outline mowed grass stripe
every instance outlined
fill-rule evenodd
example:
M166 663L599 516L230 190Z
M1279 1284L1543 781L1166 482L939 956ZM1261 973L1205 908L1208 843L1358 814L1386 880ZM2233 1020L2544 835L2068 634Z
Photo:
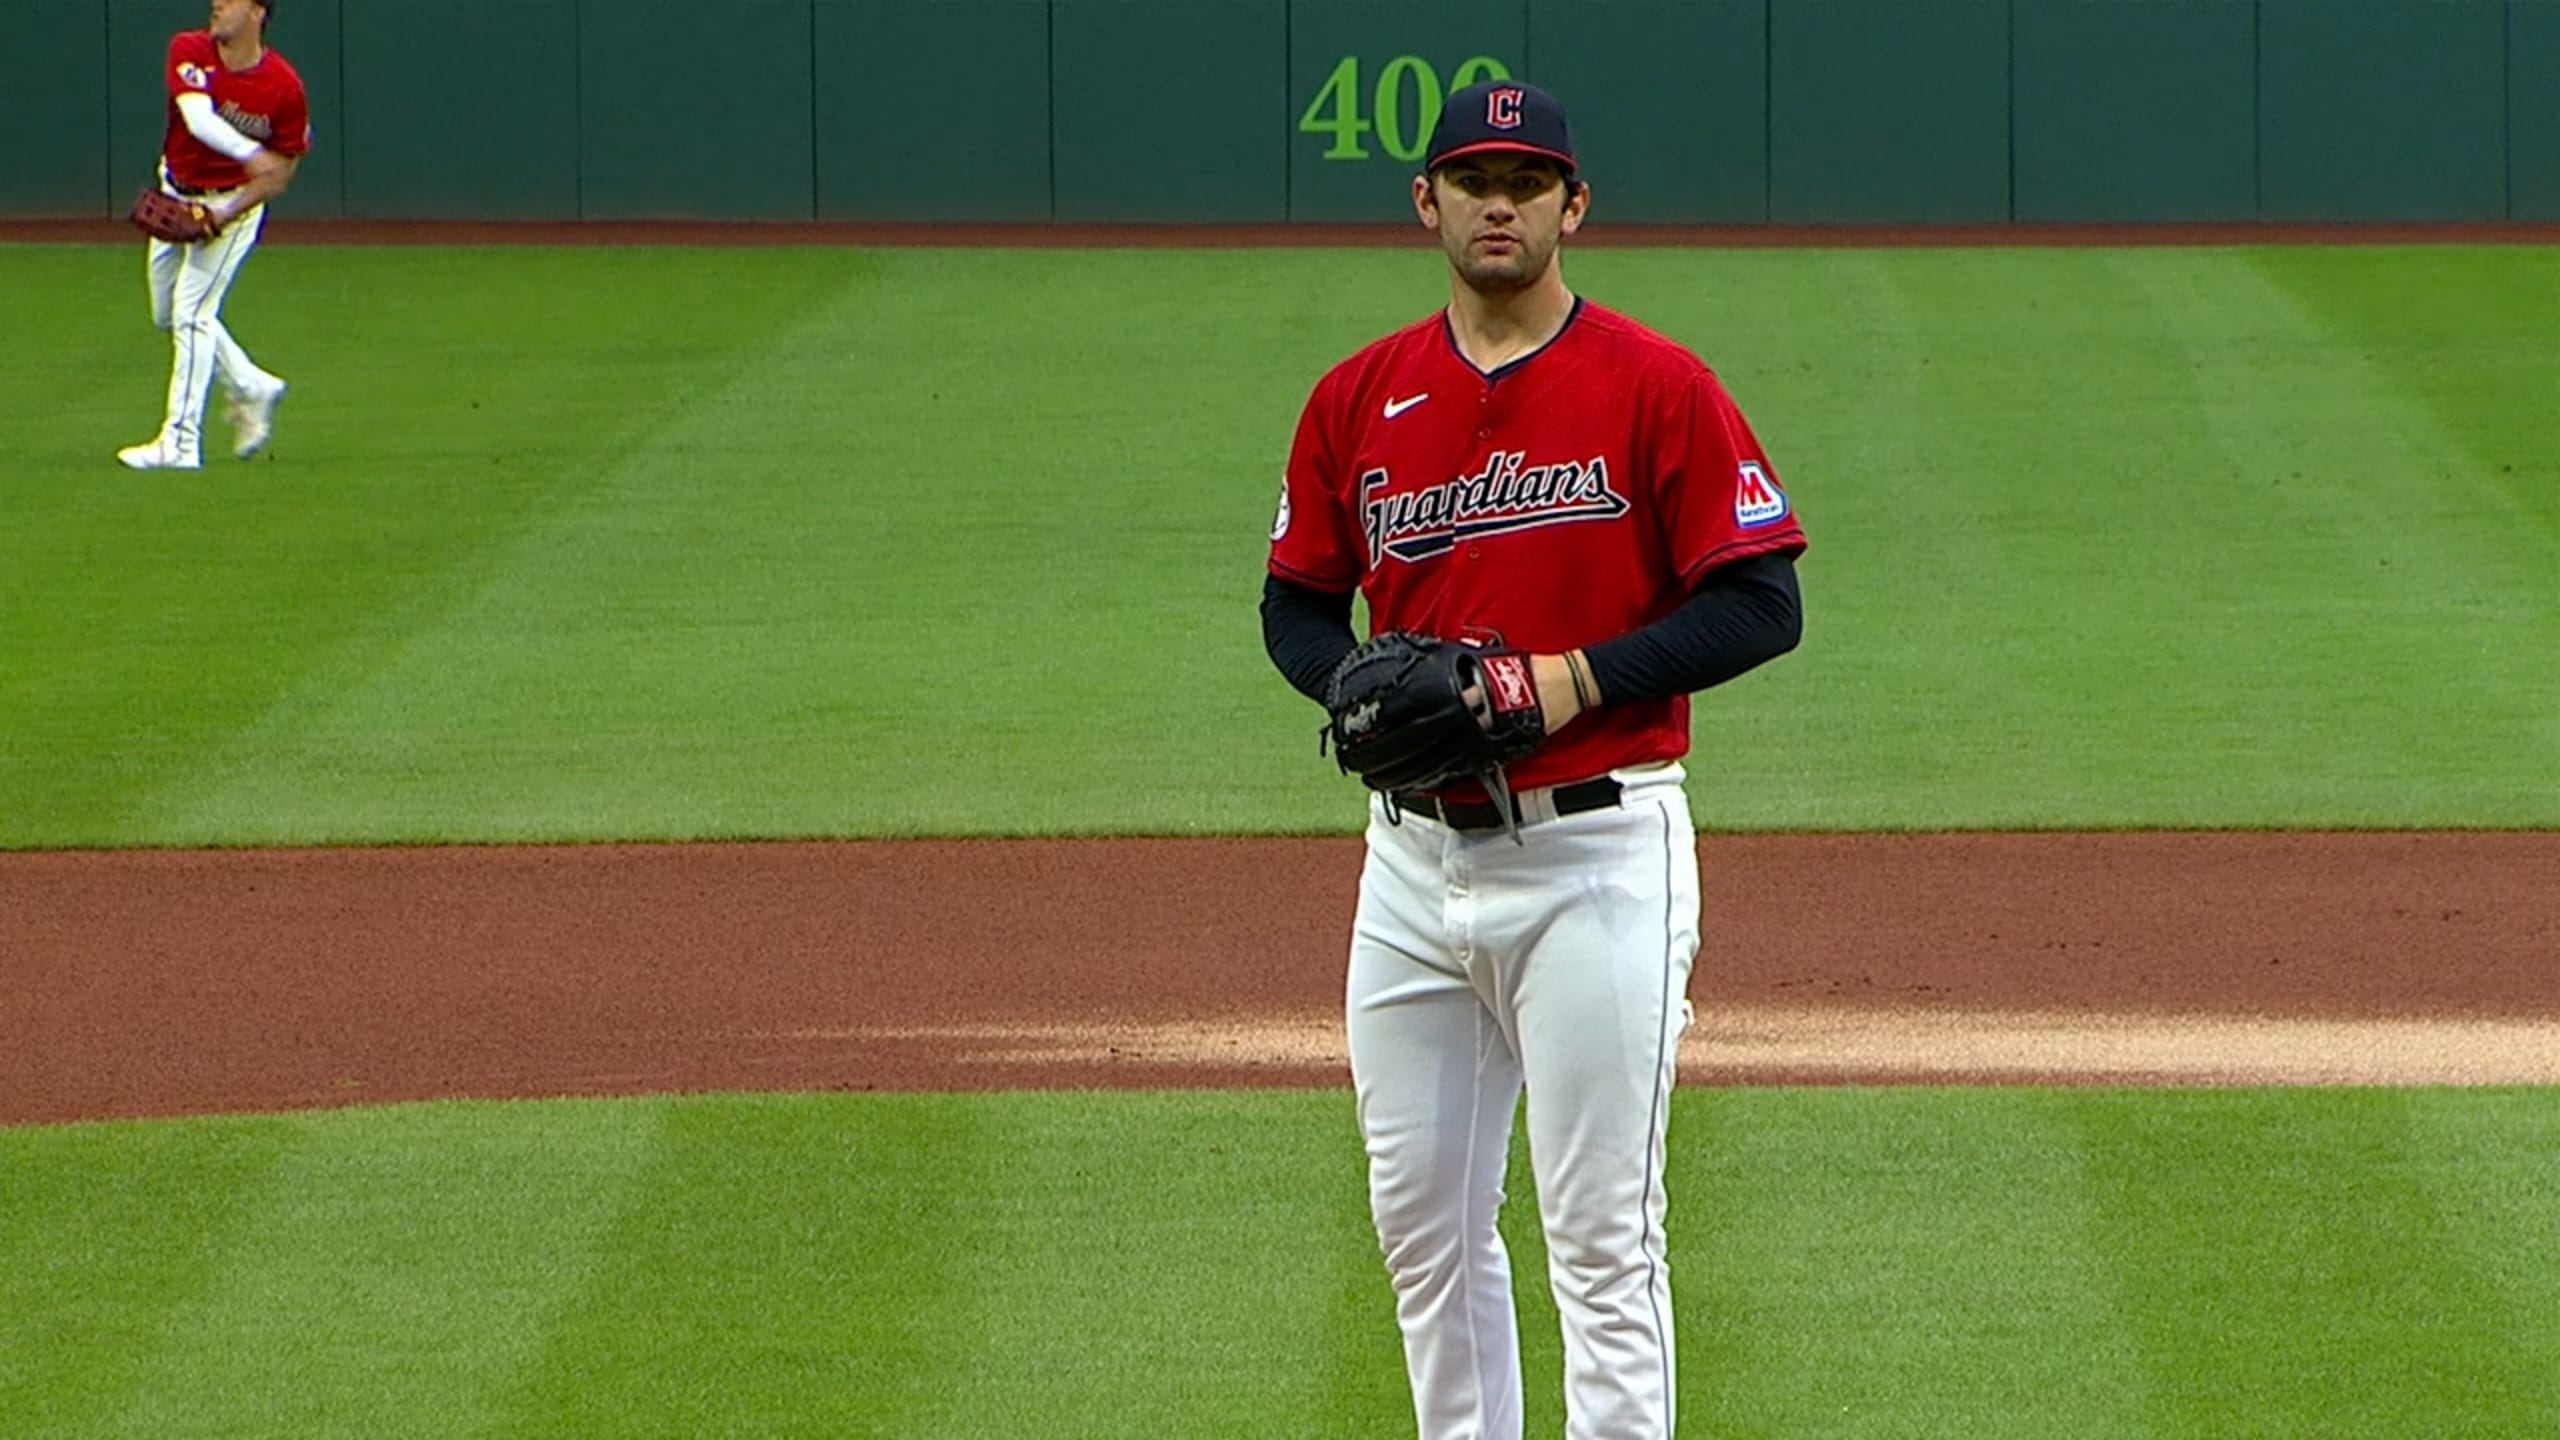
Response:
M2151 1410L2150 1377L2130 1350L2111 1286L2114 1240L2086 1183L2067 1097L2033 1090L1840 1090L1716 1092L1693 1097L1674 1130L1673 1267L1683 1331L1683 1415L1704 1434L1838 1437L2144 1435ZM2178 1204L2211 1206L2211 1196L2180 1191Z
M2150 1372L2155 1422L2169 1434L2317 1434L2378 1437L2548 1434L2555 1420L2548 1315L2518 1326L2506 1311L2496 1273L2473 1263L2549 1265L2548 1248L2495 1259L2499 1244L2549 1238L2554 1198L2547 1186L2525 1231L2504 1232L2514 1210L2463 1216L2440 1203L2467 1186L2447 1173L2470 1147L2444 1148L2440 1125L2413 1131L2409 1116L2429 1107L2552 1155L2549 1093L2515 1111L2489 1093L2351 1090L2319 1092L2170 1092L2069 1107L2082 1132L2091 1192L2101 1210L2126 1338Z
M460 1104L322 1113L283 1122L278 1151L250 1185L219 1189L223 1208L201 1236L200 1280L183 1294L143 1312L121 1348L85 1352L77 1363L115 1382L96 1386L91 1409L55 1433L225 1437L479 1434L491 1402L542 1344L558 1306L585 1283L601 1238L654 1143L661 1105L570 1102L549 1106ZM147 1127L118 1126L99 1131L120 1146L97 1163L111 1175L149 1183ZM71 1233L116 1235L92 1216ZM79 1161L56 1154L53 1162L78 1175Z
M272 1192L296 1142L298 1124L281 1118L238 1118L180 1123L104 1125L0 1133L0 1434L106 1436L137 1393L149 1387L154 1355L186 1338L191 1316L201 1314L222 1283L234 1247L258 1244L256 1198Z
M2289 295L2363 364L2383 370L2382 381L2402 403L2423 405L2469 463L2466 473L2483 493L2500 495L2520 516L2529 517L2512 542L2545 555L2560 538L2560 325L2560 247L2511 250L2506 247L2442 248L2425 252L2427 263L2393 266L2397 283L2377 286L2348 250L2318 247L2249 251L2254 268Z
M356 838L574 839L1105 828L1199 830L1201 796L1277 783L1235 773L1225 735L1260 731L1257 748L1299 754L1312 732L1261 656L1251 617L1277 463L1294 402L1275 410L1260 438L1235 433L1233 375L1266 351L1233 335L1178 325L1139 256L923 252L877 257L878 278L810 309L718 390L687 394L682 412L579 496L491 552L474 594L342 683L315 685L147 825L157 832L273 841L289 828ZM1038 296L1037 321L982 313L982 294ZM1136 685L1124 657L1148 635L1163 642ZM1144 733L1146 745L1096 751L1085 736ZM1182 261L1201 283L1221 278L1221 260Z
M1358 1133L1347 1092L1236 1092L1195 1100L1177 1095L1073 1097L1065 1108L1033 1102L1001 1108L974 1181L997 1197L973 1211L963 1231L978 1254L1054 1253L1073 1257L1063 1264L1024 1267L1010 1286L968 1290L953 1313L954 1337L983 1336L977 1404L965 1406L945 1433L974 1434L973 1417L1001 1417L1020 1433L1129 1437L1247 1432L1303 1440L1390 1433L1410 1421L1391 1300L1369 1224ZM1016 1371L1042 1377L1036 1391L1022 1387Z
M618 1261L556 1326L545 1362L490 1433L511 1436L1160 1436L1226 1433L1319 1437L1389 1430L1406 1408L1385 1285L1374 1261L1346 1095L1291 1094L728 1097L683 1102L610 1242ZM1356 1298L1344 1281L1355 1269L1370 1282Z
M1963 271L1915 272L1912 256L1846 250L1803 259L1767 252L1698 264L1688 293L1708 314L1667 313L1652 323L1703 337L1694 344L1742 405L1793 496L1813 545L1801 563L1808 643L1779 663L1693 701L1693 807L1711 830L1891 824L1872 804L1884 792L1925 813L1939 813L1959 789L1976 812L2020 824L2019 808L2045 800L1999 760L2015 753L2032 710L2009 677L1994 685L2016 579L2006 563L1992 485L1970 453L2004 431L1941 381L1988 388L1993 378L1957 359L1976 347L1933 329L1953 309L1967 326L1985 323L1988 281L1957 281L1974 305L1934 303L1930 295ZM1642 274L1628 275L1629 309L1651 289ZM1578 256L1583 272L1606 260L1600 284L1621 256Z
M2186 761L2222 772L2221 797L2278 824L2314 806L2348 824L2389 825L2409 801L2374 790L2373 775L2391 774L2437 823L2549 825L2560 788L2560 669L2541 661L2560 649L2560 604L2551 541L2475 449L2437 423L2438 409L2411 400L2406 378L2434 357L2431 347L2405 345L2378 361L2369 336L2338 327L2267 278L2270 262L2242 252L2197 252L2124 263L2123 278L2179 323L2192 402L2175 407L2213 447L2176 502L2192 519L2197 563L2188 604L2166 613L2157 650L2183 672L2211 666L2225 683L2185 697L2186 723L2151 721L2160 737L2190 739ZM2470 361L2480 385L2495 371L2496 346ZM2512 424L2549 430L2550 418L2517 414ZM2167 691L2175 679L2164 673L2136 690Z
M2498 1332L2511 1359L2499 1377L2519 1387L2511 1397L2513 1413L2533 1418L2530 1433L2560 1433L2560 1109L2549 1090L2514 1090L2462 1096L2438 1092L2412 1092L2400 1112L2408 1151L2431 1162L2412 1169L2438 1219L2437 1231L2452 1263L2477 1281L2481 1324Z
M377 251L277 248L258 256L231 316L255 354L293 381L270 457L249 465L230 460L218 430L204 472L133 475L112 464L112 450L155 425L167 374L167 340L149 327L129 255L100 247L0 251L0 274L31 267L83 301L87 319L42 339L72 356L38 372L39 392L9 402L11 523L0 527L0 825L12 845L54 845L331 837L292 813L298 801L328 796L342 779L321 769L265 801L277 814L256 837L170 827L161 789L272 781L255 749L277 706L358 684L378 657L477 587L485 555L607 475L617 457L662 423L687 386L721 375L731 353L845 271L790 255L747 253L724 265L675 251ZM137 310L131 331L100 327L97 315ZM82 389L104 368L120 383Z
M985 1198L964 1186L979 1146L976 1105L888 1096L840 1103L744 1096L672 1102L659 1143L602 1246L613 1262L595 1272L553 1323L543 1347L484 1431L491 1436L770 1436L875 1434L889 1416L936 1417L946 1376L969 1352L934 1323L937 1309L989 1280L957 1245L951 1217Z
M2335 333L2260 273L2295 251L2055 251L1736 256L1721 272L1704 267L1666 320L1700 342L1755 420L1796 492L1815 545L1804 561L1809 641L1798 655L1698 703L1699 752L1731 754L1734 784L1697 802L1708 825L1726 827L2547 824L2560 814L2560 789L2536 778L2560 758L2560 677L2530 659L2560 640L2548 548L2489 503L2483 468L2395 388L2402 370L2458 357L2509 392L2560 392L2560 351L2467 350L2463 336ZM2403 250L2337 261L2325 274L2351 298L2433 283L2467 256ZM2498 295L2534 284L2514 262L2468 277ZM2500 414L2511 437L2551 422ZM1628 256L1579 256L1583 276Z
M2158 527L2147 487L2186 468L2176 434L2158 435L2147 395L2181 342L2156 311L2111 282L2100 252L1925 252L1824 254L1810 283L1789 284L1790 255L1754 256L1722 278L1722 317L1688 322L1730 345L1720 365L1796 493L1815 547L1803 561L1809 641L1797 655L1697 703L1700 754L1723 756L1727 786L1697 807L1715 828L1969 824L2024 827L2106 822L2111 811L2176 803L2193 776L2140 766L2162 714L2122 702L2121 676L2155 666L2159 573L2142 567L2181 538ZM2165 680L2172 694L2211 688L2219 679L2212 665Z
M853 583L811 517L858 527L861 507L827 505L851 442L828 434L839 402L835 360L873 283L859 256L841 269L801 266L764 277L769 285L800 284L803 313L710 366L693 367L650 408L650 435L612 453L596 453L547 508L482 547L441 607L361 656L360 669L313 676L187 784L168 786L143 824L156 833L258 844L307 837L552 840L689 834L686 815L779 792L769 782L780 750L812 739L831 755L863 744L805 683L843 664L842 636L810 622L810 608ZM782 768L813 778L826 772L819 754Z

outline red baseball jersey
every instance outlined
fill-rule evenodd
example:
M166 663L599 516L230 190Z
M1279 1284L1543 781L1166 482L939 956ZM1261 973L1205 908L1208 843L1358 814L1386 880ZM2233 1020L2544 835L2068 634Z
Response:
M1709 569L1750 556L1800 552L1807 542L1772 464L1712 371L1690 351L1625 316L1580 300L1562 330L1543 348L1487 376L1460 354L1442 313L1380 339L1338 364L1317 383L1301 417L1284 481L1268 565L1274 575L1322 591L1365 595L1372 629L1491 640L1542 654L1596 644L1661 618L1682 602ZM1688 698L1608 704L1578 719L1509 771L1512 784L1524 789L1588 778L1621 766L1677 758L1689 749Z
M168 97L162 159L172 179L183 186L209 190L229 190L247 182L243 164L202 143L188 128L176 104L178 96L192 92L209 94L220 117L244 134L283 156L300 156L309 149L307 101L301 80L282 54L269 47L252 66L236 72L225 68L209 31L193 29L172 36L164 74Z

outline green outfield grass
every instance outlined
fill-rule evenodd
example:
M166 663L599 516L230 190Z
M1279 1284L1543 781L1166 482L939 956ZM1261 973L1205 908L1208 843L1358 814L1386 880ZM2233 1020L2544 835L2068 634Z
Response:
M166 350L143 316L138 247L0 247L14 351L0 407L0 846L981 833L1349 831L1357 790L1314 755L1314 716L1262 659L1254 604L1280 461L1306 388L1340 354L1437 303L1442 281L1429 251L340 250L276 244L252 259L229 309L243 340L294 382L270 460L189 475L128 476L110 458L153 426ZM1714 829L2560 824L2560 253L2505 249L1577 252L1567 271L1584 292L1656 323L1716 363L1764 435L1811 531L1804 650L1700 703L1696 810Z
M1388 1290L1370 1238L1347 1094L755 1097L394 1107L285 1117L1 1130L0 1433L16 1436L458 1436L1309 1437L1388 1436L1409 1425ZM2560 1111L2535 1091L2133 1092L1909 1089L1692 1092L1674 1113L1673 1247L1688 1434L1845 1437L2526 1436L2560 1429L2560 1192L2549 1183ZM1522 1155L1505 1217L1525 1319L1531 1434L1558 1434L1560 1363Z

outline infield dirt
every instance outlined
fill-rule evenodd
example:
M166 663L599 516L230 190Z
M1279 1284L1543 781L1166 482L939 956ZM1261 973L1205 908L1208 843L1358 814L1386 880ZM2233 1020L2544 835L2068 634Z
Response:
M1361 847L1348 838L0 853L0 1123L278 1109L461 1096L513 1097L701 1091L1347 1084L1338 1028L1341 966ZM1706 944L1690 991L1700 1015L1682 1055L1689 1083L2560 1083L2560 833L2276 833L1711 836L1702 840Z

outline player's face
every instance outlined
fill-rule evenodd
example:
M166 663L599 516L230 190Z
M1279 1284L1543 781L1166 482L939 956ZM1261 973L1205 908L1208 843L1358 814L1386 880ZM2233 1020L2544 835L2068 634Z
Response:
M215 41L226 41L258 33L260 26L260 10L254 0L211 0L208 29Z
M1568 185L1554 162L1523 154L1495 152L1456 160L1414 183L1417 212L1436 229L1454 272L1473 289L1488 294L1522 290L1539 281L1551 267L1562 236L1577 230L1587 202L1587 190Z

